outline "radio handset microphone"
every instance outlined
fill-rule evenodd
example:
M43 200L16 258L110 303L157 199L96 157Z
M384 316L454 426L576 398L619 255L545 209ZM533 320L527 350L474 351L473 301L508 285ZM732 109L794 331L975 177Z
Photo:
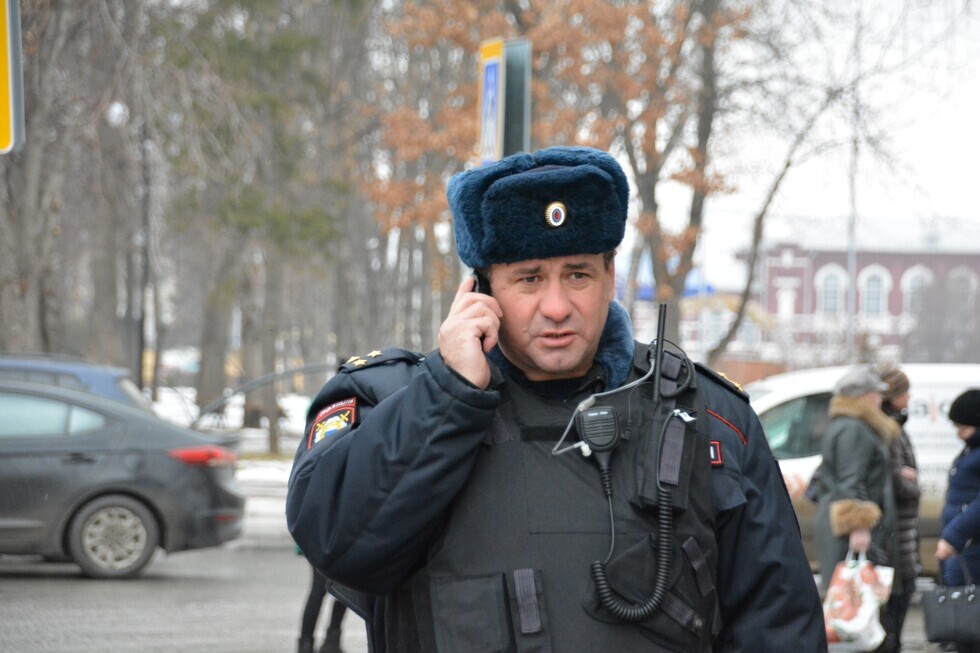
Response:
M604 490L607 496L611 497L612 489L609 465L612 451L619 443L620 439L619 422L617 412L613 406L596 406L577 413L576 418L576 426L582 442L583 453L589 452L594 455L599 468Z

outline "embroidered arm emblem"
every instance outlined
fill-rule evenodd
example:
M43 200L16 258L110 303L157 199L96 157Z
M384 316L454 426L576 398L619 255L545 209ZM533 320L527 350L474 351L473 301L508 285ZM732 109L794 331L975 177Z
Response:
M317 414L308 434L307 449L327 437L344 429L352 424L355 418L356 402L356 396L334 403L320 410Z

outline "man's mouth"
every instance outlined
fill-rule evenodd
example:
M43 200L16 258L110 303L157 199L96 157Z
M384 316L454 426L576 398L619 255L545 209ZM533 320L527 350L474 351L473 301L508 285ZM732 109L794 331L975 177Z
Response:
M571 343L575 336L574 332L551 332L542 334L540 338L546 346L565 346Z

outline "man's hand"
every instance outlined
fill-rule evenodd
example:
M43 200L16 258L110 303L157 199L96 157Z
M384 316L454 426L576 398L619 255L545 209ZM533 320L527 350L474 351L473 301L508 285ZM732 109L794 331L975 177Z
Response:
M479 388L486 389L490 380L490 367L485 355L496 346L502 313L499 303L492 296L472 291L476 280L471 276L460 284L447 317L440 327L438 335L438 344L443 359L448 366Z

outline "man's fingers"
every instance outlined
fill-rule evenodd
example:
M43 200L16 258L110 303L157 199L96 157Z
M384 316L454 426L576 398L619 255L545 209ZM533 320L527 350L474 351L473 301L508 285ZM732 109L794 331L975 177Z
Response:
M495 332L492 334L488 333L482 340L482 346L484 353L490 353L496 345L498 341L498 338Z
M467 293L473 291L476 282L475 277L469 274L459 285L454 299L454 303L457 301Z
M498 319L502 317L502 310L498 302L492 296L475 292L476 280L473 276L469 276L459 284L449 313L461 314L468 309L476 306L480 306L488 308L495 314ZM473 313L467 313L468 316Z

